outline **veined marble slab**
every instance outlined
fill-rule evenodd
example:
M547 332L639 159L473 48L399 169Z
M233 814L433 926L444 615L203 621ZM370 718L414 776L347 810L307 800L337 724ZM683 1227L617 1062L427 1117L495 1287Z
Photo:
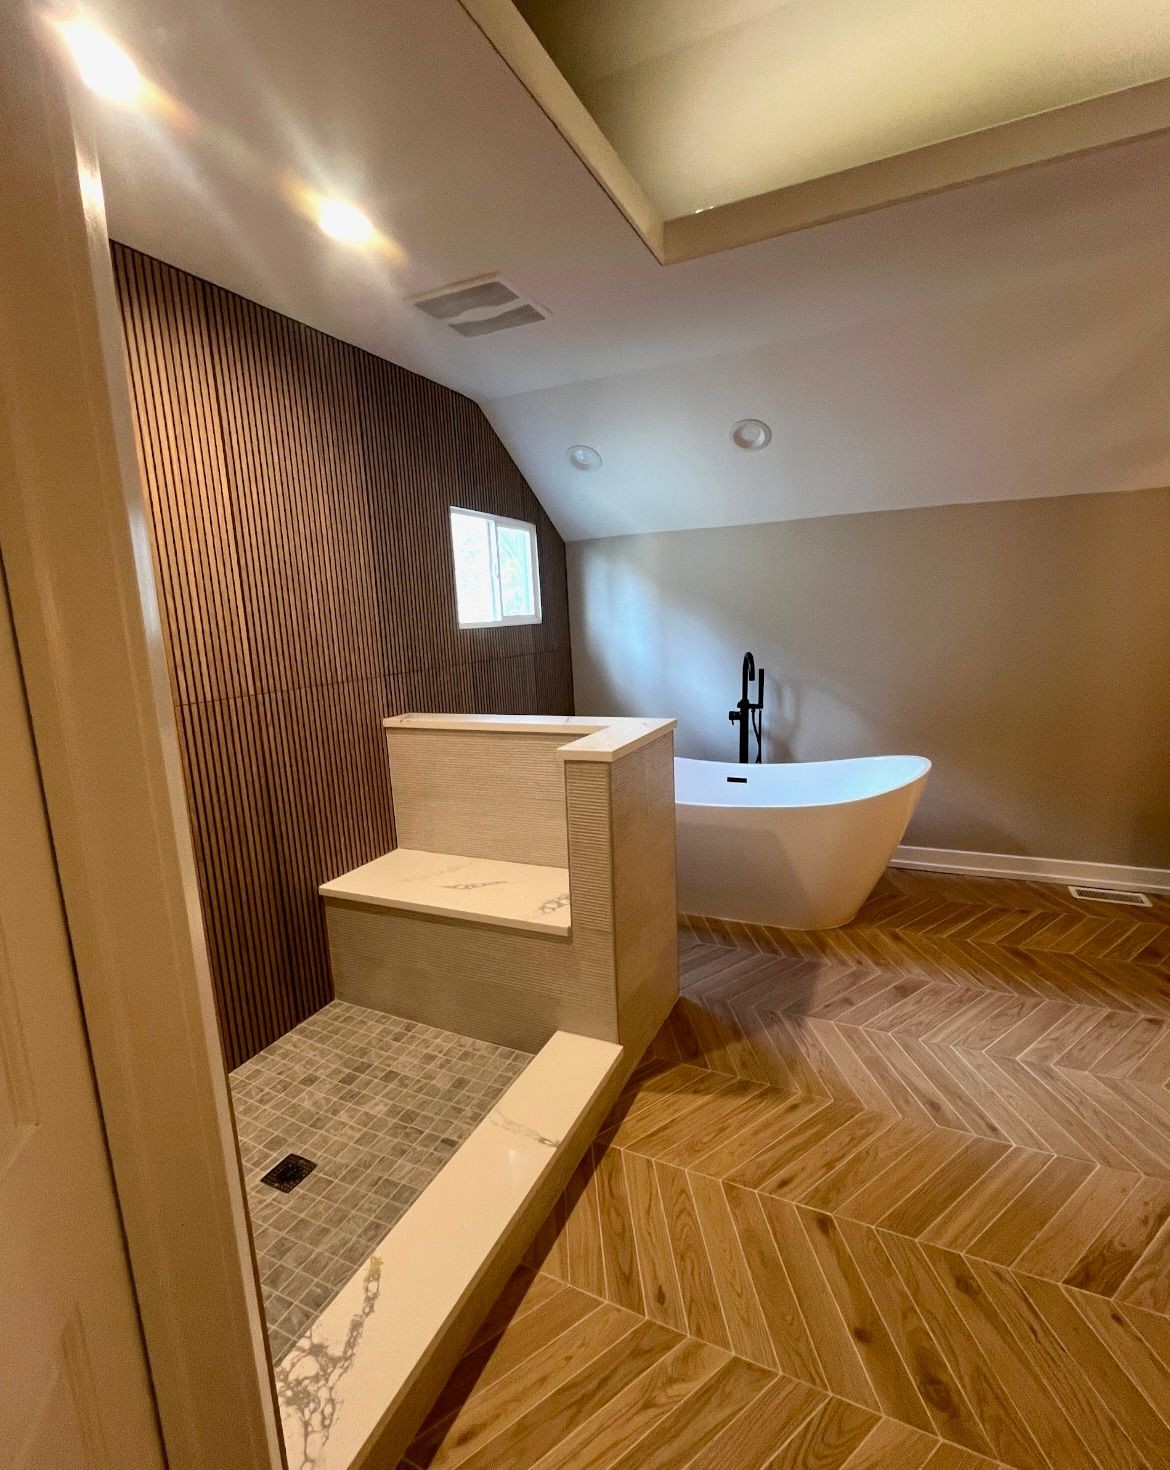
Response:
M322 897L461 919L469 919L511 928L567 936L571 927L568 869L399 848L320 886Z
M408 713L383 720L384 727L394 729L415 728L459 732L492 733L565 734L574 736L557 752L561 760L587 760L612 762L676 727L677 720L658 718L504 715L474 715L423 713Z
M290 1470L348 1470L392 1417L509 1227L541 1183L560 1148L620 1064L621 1046L558 1031L275 1370Z

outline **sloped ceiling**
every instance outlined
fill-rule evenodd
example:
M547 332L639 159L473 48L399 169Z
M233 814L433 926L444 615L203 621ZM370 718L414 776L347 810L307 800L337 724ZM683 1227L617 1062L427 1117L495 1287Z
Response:
M568 538L783 520L877 509L1132 489L1170 484L1170 200L1156 180L1170 169L1170 142L1163 139L995 181L736 253L787 256L790 267L735 292L736 309L756 316L741 348L502 398L488 404L489 414ZM772 426L772 443L760 452L738 450L729 437L734 422L750 415ZM604 467L583 475L564 459L564 446L582 441L599 449Z
M665 269L661 267L455 0L403 0L373 8L359 0L249 0L195 7L176 0L104 0L97 18L133 52L166 103L141 112L95 107L111 233L128 243L466 392L481 401L560 528L569 537L778 519L907 505L1123 489L1170 482L1166 384L1170 367L1170 138L1153 138ZM410 306L408 296L496 271L551 312L550 320L496 336L464 340ZM372 257L336 246L289 205L288 176L362 204L393 246ZM771 422L774 442L755 456L730 446L731 422L749 414ZM563 451L577 441L596 445L605 464L593 475L570 470Z

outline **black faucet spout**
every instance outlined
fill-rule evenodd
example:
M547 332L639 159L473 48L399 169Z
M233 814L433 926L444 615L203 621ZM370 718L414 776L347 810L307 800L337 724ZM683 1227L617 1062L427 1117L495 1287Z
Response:
M749 703L749 686L756 676L756 668L753 654L749 651L745 653L741 668L741 707Z

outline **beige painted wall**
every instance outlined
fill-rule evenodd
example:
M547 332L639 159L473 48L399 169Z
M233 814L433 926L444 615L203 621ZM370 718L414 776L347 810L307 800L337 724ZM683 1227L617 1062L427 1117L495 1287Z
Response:
M676 715L678 754L734 760L737 742L726 714L738 697L740 657L749 646L767 670L766 760L803 760L898 752L924 753L936 767L906 841L920 845L1170 868L1170 488L1137 492L928 508L578 542L568 546L576 706L583 713Z

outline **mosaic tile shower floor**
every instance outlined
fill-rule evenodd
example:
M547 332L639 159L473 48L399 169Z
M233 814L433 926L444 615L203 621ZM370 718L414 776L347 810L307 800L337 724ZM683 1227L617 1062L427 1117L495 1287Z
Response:
M229 1074L273 1359L279 1361L478 1124L531 1059L530 1055L336 1000ZM289 1153L312 1159L317 1168L288 1194L261 1182L263 1175Z

